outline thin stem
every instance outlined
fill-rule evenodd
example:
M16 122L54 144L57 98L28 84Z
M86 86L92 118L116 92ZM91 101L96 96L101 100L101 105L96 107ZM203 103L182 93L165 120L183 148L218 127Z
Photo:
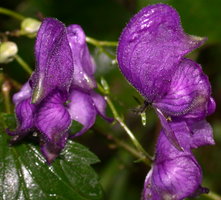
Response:
M15 55L15 58L16 60L26 72L30 75L32 74L32 70L28 64L18 55Z
M221 196L219 196L219 195L215 193L210 191L208 194L204 194L205 197L206 195L206 197L211 199L214 200L221 200Z
M118 44L118 42L108 41L100 41L90 37L86 37L86 39L87 43L91 44L99 48L101 52L105 53L110 59L115 60L115 56L113 55L104 48L105 46L116 47Z
M102 46L111 46L116 47L118 44L118 42L112 41L100 41L90 37L86 37L86 41L90 44L94 45L95 46L101 47Z
M150 166L150 164L146 158L143 154L139 152L134 148L130 145L120 139L116 137L112 134L110 134L106 132L104 133L99 130L100 129L94 128L93 128L96 133L101 134L107 137L107 139L114 141L118 147L122 147L123 148L130 153L140 161L144 162L146 165Z
M116 59L116 57L105 49L101 46L99 47L101 51L102 52L107 55L111 60L112 58L112 61Z
M10 10L5 8L0 7L0 14L3 14L14 18L20 20L24 20L25 18L25 17L16 12Z
M130 130L124 122L123 120L118 113L114 105L111 100L108 96L105 96L105 101L106 99L107 103L109 106L113 114L115 119L121 126L125 131L131 140L132 142L140 153L141 153L147 158L146 161L150 166L152 159L152 158L143 148L136 138L135 137L131 130Z

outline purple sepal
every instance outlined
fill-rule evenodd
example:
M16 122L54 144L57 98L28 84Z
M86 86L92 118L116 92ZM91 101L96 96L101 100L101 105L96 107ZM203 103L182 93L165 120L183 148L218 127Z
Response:
M72 90L71 95L70 93L69 99L70 103L68 105L68 110L70 114L72 120L73 120L77 121L83 125L83 127L79 132L74 135L71 135L71 138L82 135L84 133L90 128L92 127L95 122L97 113L93 102L90 95L86 93L79 90Z
M74 66L74 73L73 78L72 87L75 87L90 91L91 90L96 87L96 82L93 75L94 75L95 69L95 65L91 56L90 55L86 42L86 37L84 32L82 28L78 25L71 25L67 27L67 34L70 46L72 51Z
M109 122L113 122L113 118L108 117L106 114L106 102L104 98L104 97L99 94L95 93L97 92L92 91L90 94L90 95L92 99L97 112L100 116Z
M17 104L15 108L15 112L17 120L17 127L15 131L11 131L7 130L7 133L12 136L18 135L23 136L27 134L32 129L35 127L34 124L34 115L36 108L36 106L32 104L31 103L31 98L29 98L17 103Z
M211 94L211 90L209 81L207 76L203 72L201 67L196 63L188 59L183 59L180 63L175 72L173 76L169 90L165 96L161 99L154 101L153 105L158 108L163 112L171 116L181 116L187 118L199 118L203 119L207 115L208 111L208 107L212 107L214 105L208 106L208 102ZM209 108L210 110L213 108Z
M32 90L30 86L29 81L25 83L22 87L19 92L15 93L13 96L13 102L15 105L16 106L22 101L27 99L31 97L32 93Z
M191 144L191 148L197 148L201 146L208 145L214 145L215 143L213 136L213 130L210 124L205 120L200 120L202 121L194 122L195 123L188 121L190 122L187 122L188 127L191 132L192 139Z
M207 114L208 115L210 115L214 113L216 108L216 104L214 98L210 97L209 102L208 100Z
M187 156L182 156L172 159L157 163L154 164L145 181L143 193L143 200L161 200L165 199L178 200L182 200L188 197L191 197L196 194L196 190L198 192L201 187L200 185L202 181L202 174L201 169L197 162L191 154Z
M124 75L133 86L150 102L152 102L162 98L167 93L170 83L178 65L183 56L190 52L204 43L205 39L192 36L185 34L181 26L180 18L175 9L167 5L161 4L158 4L150 6L144 8L133 17L123 31L120 38L117 53L117 57L120 69Z
M36 65L36 69L32 77L33 89L34 89L32 99L32 103L39 103L43 99L53 90L57 88L64 92L69 90L72 81L74 69L72 56L71 49L68 42L66 29L64 25L59 21L55 19L51 18L45 18L38 32L35 47Z
M66 133L71 124L71 119L69 114L65 106L67 99L65 94L61 92L57 91L54 91L44 99L39 106L39 108L36 114L35 124L37 129L39 130L47 142L47 143L50 142L54 144L59 144L60 141Z
M212 129L208 122L205 121L207 120L198 121L192 122L194 121L187 121L181 120L183 121L171 122L170 121L170 126L174 133L179 143L182 148L182 151L177 150L177 148L169 141L164 132L164 129L161 133L158 139L158 141L156 149L156 156L158 161L162 161L166 159L172 159L178 156L189 155L187 154L191 153L191 149L206 145L213 145L214 143L212 131Z
M174 146L175 147L180 151L182 151L182 148L179 143L177 139L175 133L174 135L174 130L172 129L169 121L160 110L156 108L157 109L155 109L159 119L160 119L161 124L164 131L165 135L167 138Z

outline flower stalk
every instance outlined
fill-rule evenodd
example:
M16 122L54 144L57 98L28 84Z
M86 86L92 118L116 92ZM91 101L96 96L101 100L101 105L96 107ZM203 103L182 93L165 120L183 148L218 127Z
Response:
M207 194L203 194L203 196L205 196L210 199L213 200L221 200L221 196L220 196L217 194L211 191Z
M32 74L32 70L28 64L18 55L15 55L15 58L16 60L25 71L30 75Z
M8 9L1 7L0 8L0 14L3 14L14 18L18 20L22 20L21 21L25 19L25 17L18 13Z
M95 39L91 37L86 36L88 37L86 37L86 42L95 46L99 46L97 47L103 46L116 47L118 44L118 42L112 41L100 41Z
M110 97L109 96L109 91L104 89L100 84L97 84L100 91L101 92L106 96L104 97L107 103L111 110L114 117L114 118L125 131L126 133L129 137L132 142L137 149L143 156L142 161L143 159L145 163L150 166L153 159L144 149L137 139L136 138L132 132L127 126L124 121L120 116L113 103Z

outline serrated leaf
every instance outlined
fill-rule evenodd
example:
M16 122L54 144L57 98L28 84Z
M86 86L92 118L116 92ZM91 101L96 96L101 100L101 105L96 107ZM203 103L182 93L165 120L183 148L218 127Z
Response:
M7 200L48 200L52 199L59 200L99 200L103 199L103 195L101 187L98 181L98 177L93 169L89 165L99 162L98 158L84 146L74 142L69 142L59 158L50 166L45 164L45 160L39 151L39 148L34 145L27 142L12 146L9 146L9 138L4 131L6 127L12 129L15 127L15 120L12 115L4 114L0 114L0 146L1 144L0 153L0 199Z

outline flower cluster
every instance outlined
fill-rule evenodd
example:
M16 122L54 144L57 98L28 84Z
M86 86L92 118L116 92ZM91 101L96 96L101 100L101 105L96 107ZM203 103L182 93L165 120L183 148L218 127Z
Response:
M200 46L205 42L206 38L202 38L185 34L181 25L179 15L172 7L162 4L156 4L144 8L133 17L123 31L120 38L117 54L120 70L129 82L144 96L146 101L153 107L157 114L162 125L162 130L157 142L155 159L152 167L146 178L144 186L143 195L144 200L151 199L155 200L168 199L178 200L193 196L202 193L209 191L201 187L202 177L201 169L194 156L191 149L204 145L210 145L214 144L212 133L212 129L205 119L209 115L214 112L216 106L211 94L211 87L207 76L204 74L200 65L184 56Z
M15 111L17 118L18 125L15 131L8 131L9 135L14 136L14 140L19 139L33 132L39 132L41 139L41 151L49 164L56 158L64 147L68 138L72 138L80 135L87 131L94 123L97 113L107 120L112 120L106 116L105 111L106 103L103 97L92 90L96 87L96 82L94 78L95 66L86 44L86 37L80 26L76 25L71 25L66 28L60 21L50 18L46 18L42 23L38 32L35 47L36 65L36 69L27 83L25 83L21 90L13 96L13 101L15 105ZM83 128L77 133L73 135L68 131L74 119L83 125Z

